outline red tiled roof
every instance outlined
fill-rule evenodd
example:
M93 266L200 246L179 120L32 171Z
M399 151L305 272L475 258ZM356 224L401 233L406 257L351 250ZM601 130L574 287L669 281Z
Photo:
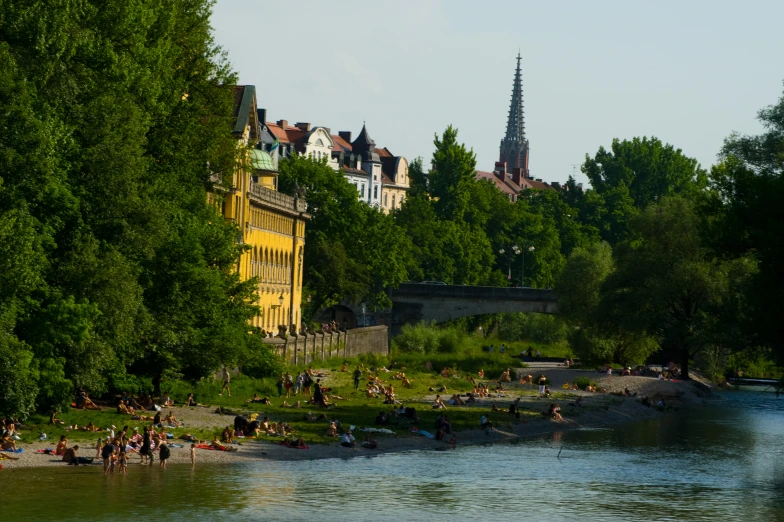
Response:
M376 151L378 154L380 158L389 157L394 157L394 155L385 147L383 148L377 148Z
M385 173L382 170L381 183L387 185L394 185L394 183L390 177Z
M368 176L369 174L365 171L361 169L350 168L345 166L341 169L345 172L351 174L355 174L359 175Z
M493 183L497 188L506 194L511 195L515 195L518 193L513 188L509 186L502 180L492 172L480 171L476 171L476 177L480 180L484 179L489 181Z
M275 123L267 122L266 125L270 132L282 143L289 143L288 135L287 135L286 131L276 124Z
M333 140L333 151L338 152L351 152L352 150L351 144L338 135L330 135Z
M538 181L531 179L525 179L524 181L531 187L529 188L538 189L542 189L542 190L551 188L549 186L549 185L543 182Z

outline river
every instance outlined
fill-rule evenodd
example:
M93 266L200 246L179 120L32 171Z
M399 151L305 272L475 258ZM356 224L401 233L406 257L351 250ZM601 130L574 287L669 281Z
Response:
M513 443L459 448L453 451L410 452L349 459L291 462L250 462L238 465L171 466L166 472L133 464L126 476L103 476L99 466L0 470L3 520L131 520L145 518L187 520L389 520L577 520L628 521L635 520L784 521L784 399L778 400L772 393L732 392L714 405L671 413L659 419L630 423L608 429L573 431Z

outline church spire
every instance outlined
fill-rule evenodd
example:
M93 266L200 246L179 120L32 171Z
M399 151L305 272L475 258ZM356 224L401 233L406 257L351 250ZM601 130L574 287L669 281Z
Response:
M516 68L505 137L501 141L499 162L504 164L505 173L518 178L522 177L529 178L528 161L529 143L525 134L525 126L523 106L523 94L521 64L521 55L518 51ZM515 168L521 170L515 174Z
M508 119L505 141L512 142L520 142L525 141L525 128L523 104L522 76L521 69L521 56L518 51L517 62Z

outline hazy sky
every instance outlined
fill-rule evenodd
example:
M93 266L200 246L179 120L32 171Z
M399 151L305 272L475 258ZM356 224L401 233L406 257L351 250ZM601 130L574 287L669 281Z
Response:
M410 159L421 156L429 166L434 135L452 124L459 128L459 139L475 151L479 170L492 170L505 129L518 47L522 54L527 135L531 145L530 168L533 176L549 181L564 181L589 152L592 156L601 144L608 147L614 137L655 136L696 158L707 168L713 163L724 138L732 132L756 133L762 130L755 117L760 108L775 103L782 93L784 76L784 2L674 1L645 2L633 1L549 2L436 0L263 2L256 0L218 0L213 17L216 40L226 50L242 84L256 84L259 107L268 108L268 120L302 121L358 134L364 120L375 143ZM577 166L578 181L586 181Z

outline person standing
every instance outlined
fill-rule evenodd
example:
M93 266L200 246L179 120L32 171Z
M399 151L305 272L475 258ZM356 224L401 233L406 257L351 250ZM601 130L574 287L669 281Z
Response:
M299 394L303 387L304 381L304 376L302 373L298 372L295 382L295 390L294 394L295 396Z
M317 379L314 385L313 397L313 401L316 406L321 406L324 404L323 395L321 388L320 379Z
M358 366L357 367L353 373L353 378L355 390L358 390L358 388L360 381L362 373Z
M283 373L282 372L276 384L276 387L279 393L279 397L281 397L282 396L285 383L285 377Z
M139 453L143 464L146 464L149 459L149 464L152 465L153 463L153 456L151 446L151 435L149 426L145 426L143 436L141 449L140 449Z
M103 458L104 466L104 474L109 474L107 473L113 472L112 459L114 455L116 448L112 441L107 440L107 442L103 447L101 451L101 457Z
M190 449L190 456L192 467L196 466L195 465L196 457L196 447L195 443L192 443Z
M159 468L166 470L166 462L170 456L170 449L167 444L165 440L162 440L159 449L159 457L160 461Z
M541 375L538 382L539 382L539 392L542 397L545 393L546 384L547 380L545 376Z
M286 372L284 386L286 390L286 398L290 398L291 389L293 385L292 378L291 374L288 372Z
M228 390L228 396L231 397L230 386L230 375L226 367L224 365L222 372L222 386L221 391L219 394L221 397L224 390Z

